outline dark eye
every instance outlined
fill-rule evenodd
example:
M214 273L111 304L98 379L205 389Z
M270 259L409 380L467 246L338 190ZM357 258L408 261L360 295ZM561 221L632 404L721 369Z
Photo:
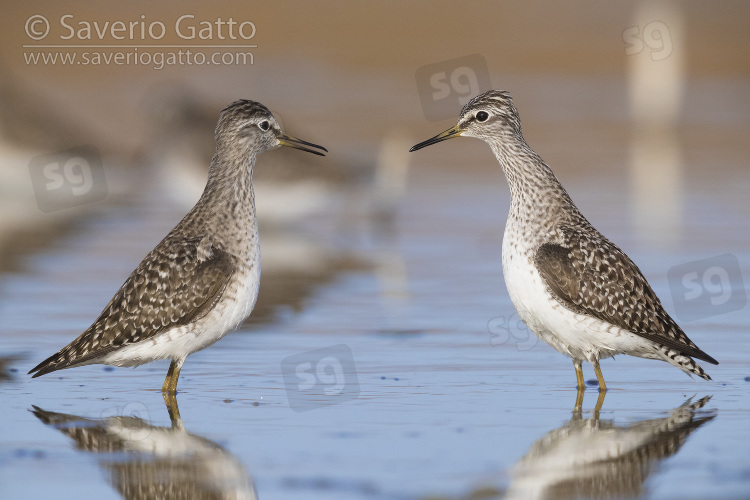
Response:
M482 122L484 122L488 120L489 119L489 115L487 112L483 111L479 111L476 115L476 117L477 121Z
M257 125L264 131L266 131L270 128L270 124L269 121L265 120L261 122Z

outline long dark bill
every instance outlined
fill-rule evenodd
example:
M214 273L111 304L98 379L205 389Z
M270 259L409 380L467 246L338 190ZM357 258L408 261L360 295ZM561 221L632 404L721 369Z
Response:
M409 151L412 152L437 143L447 140L452 138L459 137L463 131L456 126L455 126L435 136L412 147Z
M308 142L285 134L281 134L276 138L282 146L288 147L304 151L321 156L325 156L325 154L310 148L315 148L323 151L327 153L329 151L324 147Z

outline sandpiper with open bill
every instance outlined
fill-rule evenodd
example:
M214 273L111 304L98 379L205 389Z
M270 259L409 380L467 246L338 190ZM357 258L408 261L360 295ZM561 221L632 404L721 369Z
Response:
M284 134L269 110L259 102L239 100L226 107L221 113L215 133L216 151L210 166L205 190L196 205L138 265L92 325L71 343L29 371L36 377L62 369L98 363L119 366L136 366L160 359L172 359L162 390L174 395L182 365L188 355L211 345L233 330L252 312L257 296L260 277L260 249L252 180L253 167L258 154L280 146L291 147L322 156L325 148Z
M410 152L449 139L461 136L478 138L489 144L502 168L511 190L511 204L502 245L503 272L510 297L521 319L541 339L573 360L579 391L584 388L582 361L593 364L601 391L607 391L598 360L621 354L666 361L687 373L711 380L708 374L695 362L695 358L714 364L719 363L695 345L669 315L639 269L622 250L599 233L580 212L546 163L527 144L522 134L520 118L508 92L492 90L472 98L462 109L457 125L434 137L412 147Z

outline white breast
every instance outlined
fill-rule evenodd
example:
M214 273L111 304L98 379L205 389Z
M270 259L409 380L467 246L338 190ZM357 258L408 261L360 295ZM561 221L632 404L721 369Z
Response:
M184 346L185 355L198 351L214 343L230 332L236 329L251 313L257 300L260 280L260 254L259 248L251 263L245 268L244 272L238 272L233 280L228 284L220 301L212 311L194 325L192 335L188 334L180 341Z

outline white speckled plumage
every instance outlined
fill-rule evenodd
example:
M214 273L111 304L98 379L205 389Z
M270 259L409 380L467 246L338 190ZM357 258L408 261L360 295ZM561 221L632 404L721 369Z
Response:
M136 366L160 359L173 359L163 390L174 393L182 364L188 355L211 345L236 328L252 311L258 294L260 275L260 250L252 178L256 155L282 145L321 155L316 149L326 149L283 134L270 111L260 103L240 99L223 110L216 128L216 153L212 160L205 190L195 206L143 260L128 278L94 323L75 340L31 370L35 377L61 369L97 363L119 366Z
M598 360L622 354L666 361L687 373L711 379L692 357L719 364L696 346L667 313L641 272L625 253L596 230L580 212L548 166L528 145L522 135L520 119L509 94L502 91L489 91L472 99L462 110L457 125L438 135L413 147L411 151L455 137L464 136L479 138L490 145L507 178L511 193L511 204L503 242L502 254L503 272L510 297L524 323L542 339L558 351L572 359L576 368L579 388L584 388L580 370L582 361L589 361L595 368L601 389L606 391Z

